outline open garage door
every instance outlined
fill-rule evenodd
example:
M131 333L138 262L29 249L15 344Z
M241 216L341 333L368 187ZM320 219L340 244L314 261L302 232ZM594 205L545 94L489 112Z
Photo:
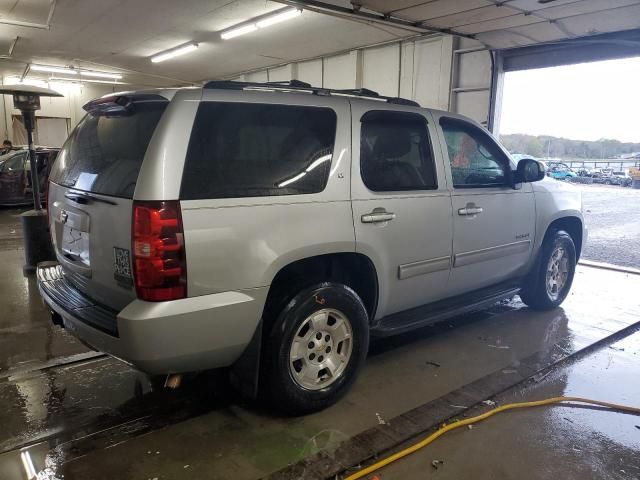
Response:
M637 207L640 200L640 179L636 180L640 157L640 137L637 127L637 112L640 108L640 94L632 85L640 73L640 31L636 30L569 40L552 44L525 47L501 52L501 63L504 73L500 75L504 88L501 107L500 138L507 149L517 158L532 156L546 162L548 176L559 182L569 182L582 191L583 213L590 232L589 239L583 252L583 261L593 261L633 268L640 268L640 257L637 246L640 241L640 213Z
M278 0L282 3L374 25L385 24L421 34L429 32L455 35L453 47L449 102L449 110L468 115L497 132L500 106L502 59L505 59L507 69L536 68L522 66L543 62L575 63L583 55L609 57L613 55L629 56L627 51L637 48L638 34L634 29L640 28L640 3L636 0L411 0L361 0L357 2L298 0ZM492 58L491 52L501 53Z

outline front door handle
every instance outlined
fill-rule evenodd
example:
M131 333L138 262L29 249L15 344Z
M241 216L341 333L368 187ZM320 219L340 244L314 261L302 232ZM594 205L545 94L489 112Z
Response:
M479 214L483 212L483 207L468 206L463 208L458 209L458 214L462 216L470 216Z
M392 220L396 218L396 216L394 213L383 211L374 211L367 214L362 215L361 219L362 223L378 223L387 222Z

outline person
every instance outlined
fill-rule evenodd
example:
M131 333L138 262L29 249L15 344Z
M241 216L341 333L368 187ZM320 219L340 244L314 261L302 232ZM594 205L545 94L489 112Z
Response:
M3 155L10 152L12 148L12 143L10 140L6 139L3 142L2 147L0 150L0 155Z
M473 153L476 147L476 143L473 138L464 132L460 132L460 135L458 139L459 143L459 148L455 156L451 161L451 166L454 168L462 168L467 169L471 167L471 160L473 157Z

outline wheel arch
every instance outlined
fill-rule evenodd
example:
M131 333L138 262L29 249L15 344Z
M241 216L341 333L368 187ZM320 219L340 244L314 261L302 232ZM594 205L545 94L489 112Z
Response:
M372 260L364 254L353 252L338 252L302 258L291 262L281 268L275 275L269 289L263 313L264 329L268 331L275 316L298 291L317 283L331 281L345 284L354 290L362 300L369 316L370 322L374 318L378 302L379 283L376 269Z
M549 233L554 230L564 230L571 236L576 248L576 261L580 258L583 245L583 229L584 227L583 220L577 216L570 215L558 218L552 221L547 227L544 238L546 239Z

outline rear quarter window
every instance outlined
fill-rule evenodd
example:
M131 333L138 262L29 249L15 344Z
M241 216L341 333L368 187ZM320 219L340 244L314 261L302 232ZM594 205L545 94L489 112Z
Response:
M197 113L187 153L181 189L181 199L199 199L268 196L318 193L325 188L329 174L335 138L337 117L332 108L246 103L202 102Z
M57 158L56 165L51 177L53 182L64 186L106 195L128 198L133 198L139 171L152 136L168 103L168 101L134 101L126 112L114 114L96 112L87 114L74 130L65 143Z

